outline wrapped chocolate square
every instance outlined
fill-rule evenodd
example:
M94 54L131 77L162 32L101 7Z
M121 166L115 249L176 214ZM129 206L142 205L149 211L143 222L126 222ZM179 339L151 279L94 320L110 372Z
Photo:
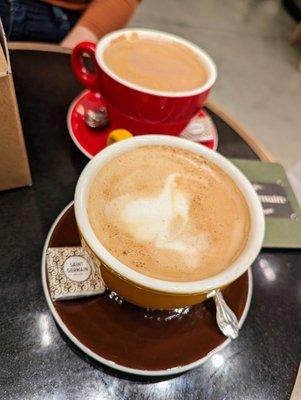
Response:
M95 260L81 247L54 247L48 249L46 254L47 270L50 294L53 301L73 299L78 298L102 294L105 290L105 285L102 278L99 263Z

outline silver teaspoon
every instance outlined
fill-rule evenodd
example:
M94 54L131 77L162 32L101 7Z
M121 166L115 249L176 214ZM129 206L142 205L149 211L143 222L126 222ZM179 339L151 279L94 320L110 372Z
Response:
M216 318L217 324L222 333L226 336L234 339L238 337L239 331L238 321L236 316L226 303L220 289L211 291L212 292L208 293L207 298L213 298L215 302L216 310Z
M85 114L85 122L89 127L94 128L104 127L108 125L109 122L106 109L103 107L104 108L96 109L88 109Z

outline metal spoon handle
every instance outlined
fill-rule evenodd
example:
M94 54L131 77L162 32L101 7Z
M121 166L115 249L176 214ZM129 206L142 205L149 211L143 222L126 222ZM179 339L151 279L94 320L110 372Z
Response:
M226 336L234 339L238 337L239 331L238 321L236 316L226 303L222 294L219 289L213 291L208 294L207 298L213 297L216 307L216 318L217 324L222 333Z

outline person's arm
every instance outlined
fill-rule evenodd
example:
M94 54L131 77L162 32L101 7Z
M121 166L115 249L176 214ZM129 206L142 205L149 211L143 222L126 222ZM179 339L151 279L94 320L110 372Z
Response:
M85 41L93 42L97 42L97 36L89 29L83 26L78 26L76 25L69 34L65 37L61 43L61 46L68 48L73 48L79 43Z
M105 34L114 30L124 27L133 14L138 3L138 0L93 0L76 25L61 43L62 46L72 48L81 41L90 41L95 42Z

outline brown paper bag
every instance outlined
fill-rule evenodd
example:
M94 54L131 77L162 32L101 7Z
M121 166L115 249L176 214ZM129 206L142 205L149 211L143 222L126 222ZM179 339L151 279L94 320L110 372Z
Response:
M11 70L8 50L5 36L2 24L0 19L0 122L0 190L4 190L24 186L30 186L32 183L25 145L23 135L18 108L13 81Z

